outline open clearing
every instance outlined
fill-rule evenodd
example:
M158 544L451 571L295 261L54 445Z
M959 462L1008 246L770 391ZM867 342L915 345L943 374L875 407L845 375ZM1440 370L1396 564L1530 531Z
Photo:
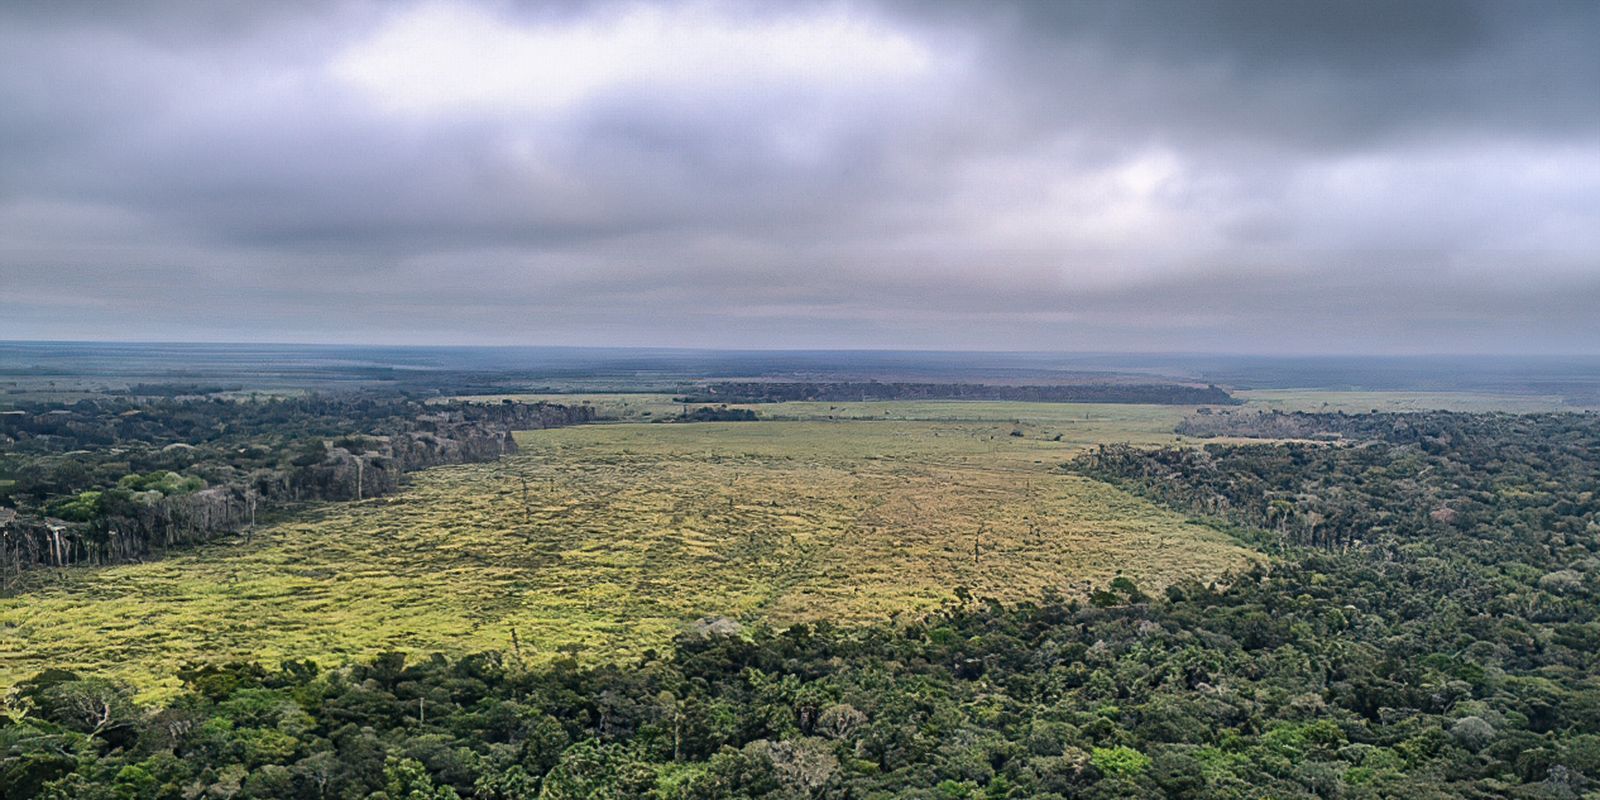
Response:
M818 402L800 401L754 404L725 404L732 408L753 410L765 421L891 421L975 424L983 429L983 435L1020 430L1028 440L1050 440L1054 445L1041 449L1053 456L1062 455L1061 444L1071 448L1110 442L1156 445L1182 440L1172 432L1175 425L1197 408L1192 406L994 401L920 400L910 401ZM626 421L647 421L670 417L708 404L680 404L666 394L611 394L514 394L453 398L492 403L507 399L523 402L547 401L556 403L593 405L598 416Z
M1121 420L1093 419L1099 407L1053 405L1060 418L1034 420L1024 403L1006 405L1006 421L899 420L597 425L518 434L523 452L497 463L428 469L401 494L357 504L333 504L261 532L251 544L213 545L150 563L38 575L32 591L0 600L0 690L48 666L104 671L156 695L174 686L173 669L189 660L315 658L327 663L389 649L463 651L512 648L514 631L523 655L540 660L567 650L587 659L611 658L663 645L693 617L715 615L780 624L809 619L868 620L927 610L953 598L959 586L979 596L1021 601L1051 589L1074 594L1124 573L1149 590L1184 576L1215 578L1258 557L1221 534L1103 484L1057 472L1056 466L1090 438L1171 441L1151 416L1171 410L1121 406Z

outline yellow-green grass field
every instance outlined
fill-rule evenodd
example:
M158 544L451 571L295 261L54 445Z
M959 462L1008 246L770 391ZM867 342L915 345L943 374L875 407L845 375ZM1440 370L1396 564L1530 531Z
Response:
M310 658L329 663L391 649L456 652L512 648L514 631L523 656L536 661L575 650L584 661L623 657L667 644L687 621L707 614L773 624L819 619L855 623L916 614L952 600L959 588L1013 602L1050 589L1076 595L1123 572L1149 590L1183 577L1217 578L1260 557L1217 532L1106 485L1060 472L1058 464L1092 439L1172 440L1158 421L1169 410L1123 406L1115 419L1085 405L1046 413L1027 404L1005 404L1005 420L981 420L973 410L920 420L951 404L902 404L892 419L735 423L594 425L518 434L522 452L499 462L424 470L402 493L360 503L330 504L259 533L254 540L181 551L151 563L33 575L29 591L0 599L0 691L46 666L77 668L130 680L151 697L172 690L177 666L193 660Z

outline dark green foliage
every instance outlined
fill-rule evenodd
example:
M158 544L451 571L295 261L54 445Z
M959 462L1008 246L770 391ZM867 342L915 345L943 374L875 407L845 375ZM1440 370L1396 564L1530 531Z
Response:
M725 405L718 406L704 406L697 408L693 411L679 415L674 419L685 422L725 422L758 421L758 416L756 412L748 409L732 408Z

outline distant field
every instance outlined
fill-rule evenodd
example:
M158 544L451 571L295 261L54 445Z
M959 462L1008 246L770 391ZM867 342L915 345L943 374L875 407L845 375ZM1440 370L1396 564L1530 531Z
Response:
M1143 438L1167 431L1196 407L1134 404L1097 404L958 401L876 401L848 403L796 402L730 405L755 410L764 418L779 419L1019 420L1038 426L1058 425L1113 434L1124 432ZM1475 392L1343 391L1316 389L1234 390L1246 410L1321 411L1349 412L1446 410L1471 412L1502 411L1515 413L1584 410L1556 395L1528 395ZM628 420L645 420L674 415L696 406L673 403L670 394L510 394L455 398L485 402L513 399L524 401L543 400L560 403L589 403L605 416Z
M986 423L1003 435L1019 426L1028 438L1049 439L1060 433L1064 444L1082 446L1110 440L1154 444L1174 441L1173 427L1195 408L1190 406L941 400L927 401L796 402L727 405L756 411L764 421L903 421L965 423ZM669 394L509 394L458 398L492 403L506 399L592 405L600 416L627 421L647 421L670 417L706 404L675 404Z
M876 619L924 610L953 598L958 586L975 594L1019 601L1050 589L1077 594L1122 572L1151 590L1183 576L1217 577L1257 556L1207 528L1105 485L1056 472L1054 466L1093 437L1171 440L1163 419L1140 410L1097 419L1095 407L1036 408L1011 404L902 404L894 413L933 419L589 426L519 434L523 453L496 463L419 472L413 488L391 498L325 507L312 516L264 531L254 542L191 551L154 563L69 572L22 595L0 599L0 689L48 665L103 670L158 693L173 686L172 667L190 659L315 657L327 661L399 647L413 650L471 651L510 648L514 631L525 655L538 660L574 647L583 659L613 657L664 644L686 621L705 614L774 622ZM969 421L1009 405L1005 416L1023 421Z

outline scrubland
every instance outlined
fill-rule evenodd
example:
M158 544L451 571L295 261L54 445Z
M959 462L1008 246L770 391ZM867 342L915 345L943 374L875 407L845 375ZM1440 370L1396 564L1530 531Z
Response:
M569 652L588 662L664 647L687 621L703 616L725 616L756 625L825 619L844 623L914 615L968 594L1016 602L1054 592L1077 595L1122 573L1149 590L1182 577L1217 578L1259 557L1220 533L1105 484L1058 471L1061 462L1094 441L1171 442L1169 408L990 403L878 403L874 404L778 404L787 420L752 423L594 425L518 434L522 452L494 463L426 469L400 494L359 503L327 505L259 532L252 540L186 550L150 563L38 573L26 591L0 599L0 689L49 666L103 673L133 682L151 696L171 691L179 664L203 660L312 658L326 663L387 650L463 652L506 648L536 662Z

